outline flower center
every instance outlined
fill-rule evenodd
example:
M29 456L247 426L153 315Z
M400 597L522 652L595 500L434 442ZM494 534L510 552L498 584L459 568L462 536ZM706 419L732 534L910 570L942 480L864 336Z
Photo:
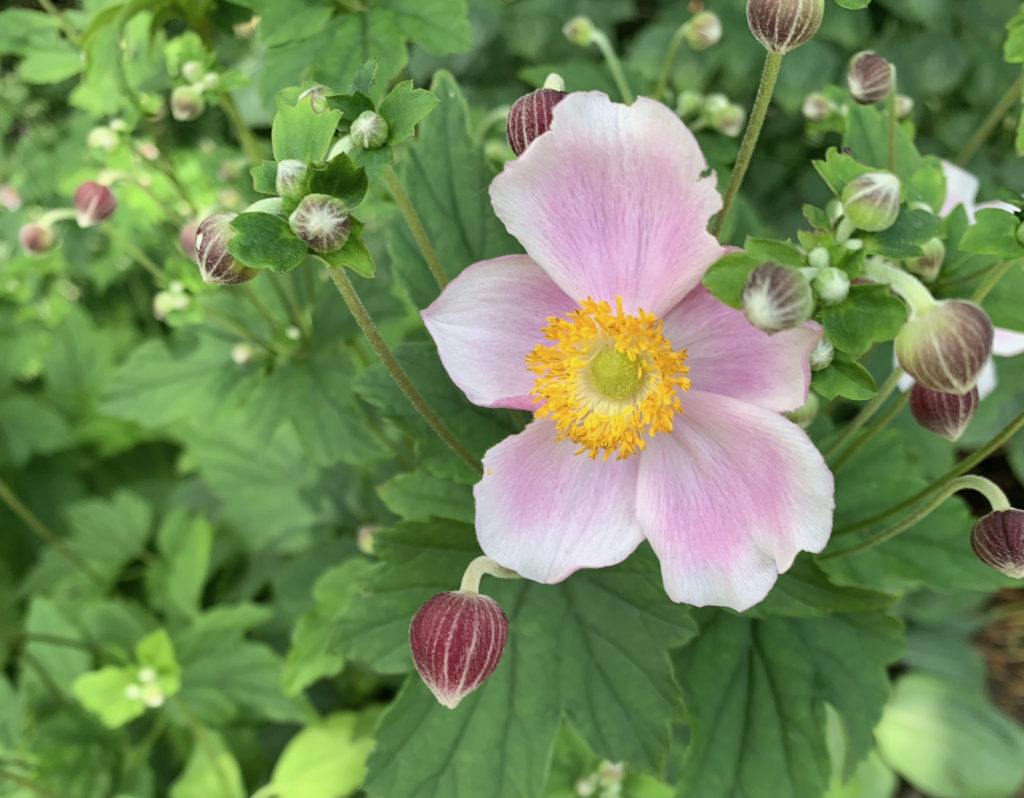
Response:
M607 301L586 300L564 318L550 317L543 333L554 344L538 344L526 358L527 368L538 375L531 395L541 404L535 415L555 420L559 440L567 437L580 445L577 455L587 450L593 459L603 450L604 460L615 451L621 460L646 447L646 437L672 430L674 414L683 412L678 392L690 389L685 350L674 350L662 331L662 320L640 308L635 315L623 313L621 297L617 297L615 312Z

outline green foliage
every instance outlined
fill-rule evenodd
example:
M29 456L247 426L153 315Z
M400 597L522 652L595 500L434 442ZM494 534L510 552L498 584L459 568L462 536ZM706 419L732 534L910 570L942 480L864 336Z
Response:
M905 321L906 309L901 300L891 294L887 286L879 285L853 285L846 300L836 305L824 309L821 313L825 333L838 350L854 355L862 355L874 342L892 339Z
M269 213L251 212L241 214L231 221L231 225L237 232L227 245L231 254L247 267L258 269L269 269L282 272L295 268L304 260L308 250L306 244L298 239L286 220Z

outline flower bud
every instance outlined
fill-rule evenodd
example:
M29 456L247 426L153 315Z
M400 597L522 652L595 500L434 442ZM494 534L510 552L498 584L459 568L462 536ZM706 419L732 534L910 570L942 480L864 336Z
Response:
M906 95L901 94L897 94L895 98L895 108L897 119L903 120L908 117L912 113L914 106L914 102L912 98Z
M896 336L894 346L898 362L914 379L925 387L944 393L965 394L974 386L981 371L991 354L994 335L994 327L986 312L976 304L967 301L951 299L938 302L935 307L912 316Z
M25 253L30 255L41 254L50 250L55 246L57 239L56 234L52 228L35 223L27 223L20 228L18 236L20 245Z
M956 394L937 392L916 383L910 388L909 403L912 414L920 426L952 441L958 441L978 406L979 398L977 385L965 394Z
M821 270L830 267L830 255L827 248L819 245L810 250L807 255L808 265L814 269Z
M219 73L213 71L209 71L204 74L200 83L203 90L208 91L215 91L219 88L221 79Z
M197 260L196 246L196 242L198 227L198 223L194 222L189 222L181 227L179 233L179 242L184 253L193 260Z
M108 187L93 181L85 181L75 191L73 202L77 221L80 227L91 227L110 218L114 213L117 207L116 197Z
M415 665L423 680L439 702L447 708L454 709L467 694L478 687L497 668L507 640L508 620L499 604L493 599L482 594L447 591L433 596L417 612L410 625L410 644Z
M235 344L230 353L231 361L237 365L245 365L251 360L254 354L254 350L250 344L245 342L240 342Z
M184 79L191 83L196 83L203 77L206 71L205 66L199 60L189 60L182 65L181 69L181 73Z
M349 134L353 142L362 149L371 150L380 148L386 143L389 132L388 124L382 116L373 111L364 111L354 120L350 128Z
M507 118L506 132L509 144L515 154L519 156L524 152L530 143L549 129L551 124L554 106L567 96L568 92L547 88L541 88L521 97L512 105Z
M811 371L819 371L831 364L834 356L834 346L828 338L823 335L811 350L809 357L809 363Z
M569 42L578 46L585 47L590 45L594 41L595 29L594 23L587 16L578 16L571 19L563 26L562 31Z
M853 56L849 64L847 74L847 87L854 100L861 104L874 104L888 95L892 89L894 81L894 70L891 64L883 57L871 51L861 51Z
M943 241L939 238L935 237L921 245L922 253L920 257L908 260L906 264L908 270L920 276L927 281L933 281L938 275L944 262L946 250Z
M22 204L22 199L19 191L12 184L0 184L0 205L12 212L19 210Z
M190 121L199 117L205 109L205 102L200 91L191 86L178 86L171 92L170 103L172 117L178 121Z
M870 172L858 176L844 187L841 197L846 218L858 229L871 232L879 232L887 229L896 221L900 207L900 182L896 176L888 172Z
M331 252L344 246L350 231L350 221L347 207L341 200L326 194L310 194L305 196L290 216L289 223L293 232L312 249L319 253Z
M773 333L796 326L809 319L814 309L814 298L810 286L804 276L796 268L768 261L758 266L750 273L742 292L742 310L752 325L766 332Z
M725 107L710 116L708 120L712 127L720 133L729 137L736 137L742 132L745 119L745 110L740 106L729 102Z
M788 419L802 428L806 429L814 420L820 407L820 402L817 396L813 391L808 394L807 402L804 405L797 409L784 414Z
M707 49L718 43L722 35L722 26L720 18L713 12L705 10L699 12L692 17L686 26L684 35L688 45L693 49L698 51Z
M307 89L300 94L299 100L309 97L311 107L314 112L319 114L328 110L330 106L327 96L329 88L321 84L317 84Z
M183 292L169 291L159 291L153 296L152 309L154 317L160 321L165 321L174 312L187 309L191 305L191 300L189 296Z
M111 127L104 125L92 128L87 135L86 143L89 148L103 150L107 152L111 152L118 146L120 139L117 133Z
M254 278L259 271L245 266L229 252L228 243L236 233L230 224L237 214L226 212L219 212L208 217L201 222L198 228L195 241L197 259L204 282L217 285L228 285L246 282Z
M820 270L813 280L813 288L821 303L826 306L836 305L845 300L849 294L850 280L846 272L836 267L828 267Z
M705 98L701 93L690 90L685 90L679 93L676 103L676 114L685 119L695 115L701 111L705 102Z
M277 163L276 181L275 185L277 194L282 197L298 200L306 193L307 185L308 166L306 162L295 159L285 159Z
M819 92L812 92L806 96L802 105L802 112L805 118L813 122L819 122L824 120L828 116L832 109L831 103L823 93Z
M782 54L788 52L809 40L817 31L822 21L824 12L824 0L747 0L747 19L751 32L765 48L772 52Z
M1013 578L1024 578L1024 511L1013 508L991 512L976 522L971 534L971 544L978 557L989 566Z

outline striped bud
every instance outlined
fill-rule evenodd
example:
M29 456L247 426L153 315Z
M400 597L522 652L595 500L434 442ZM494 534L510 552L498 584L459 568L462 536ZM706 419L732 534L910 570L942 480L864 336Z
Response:
M448 591L433 596L417 612L410 626L410 644L415 665L423 680L440 703L453 710L465 696L480 685L497 668L507 640L508 620L500 605L492 598L476 593Z
M920 276L923 280L930 282L936 279L944 262L946 252L944 244L940 238L935 237L921 244L922 256L905 261L908 270Z
M50 250L55 246L57 239L56 235L52 228L35 223L27 223L20 228L18 236L20 245L25 253L30 255L41 254Z
M979 558L989 566L1013 578L1024 578L1024 511L1013 508L991 512L976 523L972 531L971 538L972 547Z
M883 57L871 51L861 51L853 56L849 64L847 74L847 87L854 100L861 104L874 104L888 95L892 89L894 73L892 65Z
M303 198L289 218L289 225L297 237L317 253L327 253L342 248L348 239L351 225L347 208L344 202L332 196L323 194L309 194Z
M900 181L896 176L888 172L868 172L855 178L844 187L841 197L846 218L858 229L870 232L878 232L888 229L896 221L900 207Z
M937 392L916 383L910 388L909 403L912 414L919 425L951 441L955 441L960 438L977 408L979 400L978 390L976 386L964 394L956 394Z
M786 53L809 40L817 31L822 21L824 12L824 0L748 0L746 9L748 24L752 33L765 48L772 52L780 54Z
M974 386L983 367L991 355L995 329L987 313L976 304L962 300L943 300L928 310L912 316L897 334L894 343L897 360L903 369L926 388L944 393L965 394Z
M217 285L228 285L246 282L254 278L259 271L245 266L230 253L228 244L236 232L231 226L231 222L237 214L226 212L219 212L208 217L201 222L198 228L195 240L196 256L204 282Z
M809 319L814 309L814 296L806 279L796 268L768 261L758 266L750 273L742 292L742 310L751 324L761 330L771 333L794 327Z
M73 201L77 222L83 228L93 226L110 218L117 209L117 199L109 188L94 181L85 181L76 190Z
M568 92L547 88L540 88L518 99L511 108L508 115L506 130L509 145L517 156L521 155L532 141L550 129L554 106L566 96Z

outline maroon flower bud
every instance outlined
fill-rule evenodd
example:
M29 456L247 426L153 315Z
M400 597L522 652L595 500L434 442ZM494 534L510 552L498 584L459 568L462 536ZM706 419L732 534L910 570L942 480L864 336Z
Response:
M847 87L854 100L861 104L874 104L889 94L893 85L894 70L891 64L883 57L871 51L861 51L853 56L849 64L847 74Z
M964 394L954 394L937 392L915 383L910 390L909 401L911 411L916 421L923 427L952 441L956 441L960 438L976 409L979 401L979 394L976 386Z
M507 120L507 137L512 150L517 156L521 155L532 141L544 133L550 128L554 106L566 96L568 92L547 88L540 88L518 99L510 109Z
M194 222L189 222L181 227L179 233L179 242L185 254L193 260L197 260L196 242L198 227L198 223Z
M771 333L794 327L809 319L814 310L814 296L808 281L796 268L768 261L758 266L750 273L742 292L742 310L751 324L761 330Z
M974 386L981 371L991 354L995 328L986 312L976 304L962 300L943 300L930 309L912 316L896 336L894 344L898 362L918 383L934 391L955 394L965 394Z
M350 221L347 207L340 199L324 194L309 194L304 197L288 219L293 233L315 251L321 253L331 252L341 248L347 241L350 230Z
M971 538L972 547L979 558L989 566L1013 578L1024 578L1024 511L1013 508L991 512L976 523L972 531Z
M410 644L415 665L423 680L441 704L453 710L469 692L478 687L496 668L502 656L507 638L508 620L500 605L493 599L478 593L447 591L433 596L417 612L410 626Z
M108 187L93 181L86 181L79 186L75 192L73 201L78 225L83 228L93 226L111 217L117 208L117 199Z
M236 233L230 224L237 214L226 212L219 212L208 217L201 222L196 233L195 244L197 260L204 282L217 285L228 285L246 282L254 278L259 271L245 266L229 252L228 243Z
M748 24L753 35L770 51L781 54L789 51L808 41L817 31L822 21L824 12L824 0L748 0L746 9Z
M19 242L24 252L30 255L46 253L56 245L56 235L52 228L35 223L28 223L19 228Z

